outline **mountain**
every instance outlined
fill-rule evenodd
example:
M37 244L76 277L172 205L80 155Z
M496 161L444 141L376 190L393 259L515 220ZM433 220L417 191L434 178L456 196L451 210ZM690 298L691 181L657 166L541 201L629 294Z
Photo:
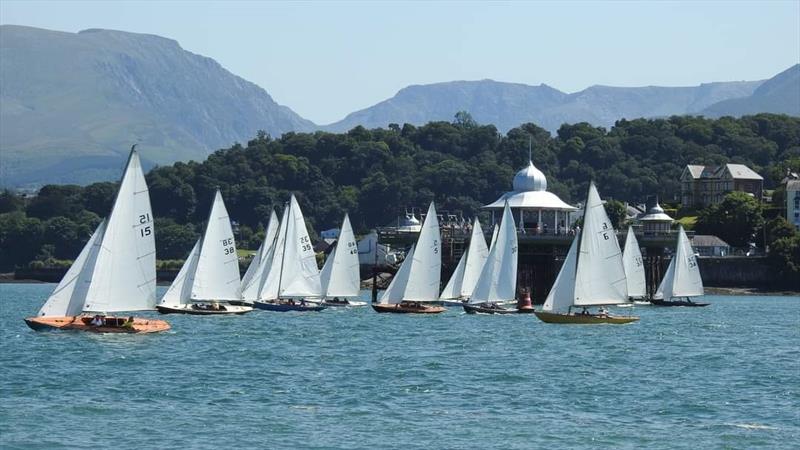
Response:
M274 101L263 89L230 73L212 59L184 51L176 41L151 35L96 29L68 33L4 24L0 29L0 183L7 186L38 185L44 183L77 183L118 178L131 144L138 143L145 165L167 164L180 160L203 160L213 150L229 146L235 141L246 142L262 129L275 136L291 130L314 130L314 124Z
M716 103L704 109L701 114L711 117L732 116L739 116L761 112L780 113L796 116L800 116L800 64L797 64L761 84L750 96L725 100Z
M762 81L719 82L690 87L623 87L593 86L576 93L568 94L546 85L535 86L486 80L476 81L457 81L424 85L415 85L402 89L393 97L368 108L352 113L343 119L324 128L331 131L345 131L359 124L369 128L384 127L391 123L420 125L435 120L452 120L455 113L462 110L468 111L478 123L495 124L500 131L506 131L525 122L533 122L551 131L556 131L561 124L585 121L598 126L611 127L619 118L656 117L699 113L709 106L724 100L748 97L761 85Z

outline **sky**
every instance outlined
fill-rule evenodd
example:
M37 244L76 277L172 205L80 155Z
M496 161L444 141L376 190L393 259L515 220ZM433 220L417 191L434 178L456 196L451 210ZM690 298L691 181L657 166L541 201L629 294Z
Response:
M188 51L213 58L230 71L266 89L275 100L318 124L327 124L386 99L408 85L460 80L490 79L535 85L544 83L566 92L575 92L596 84L619 86L688 86L705 82L766 79L800 62L800 0L768 1L654 2L550 1L524 2L332 2L172 1L0 1L0 24L15 24L72 32L92 27L153 34L175 39Z

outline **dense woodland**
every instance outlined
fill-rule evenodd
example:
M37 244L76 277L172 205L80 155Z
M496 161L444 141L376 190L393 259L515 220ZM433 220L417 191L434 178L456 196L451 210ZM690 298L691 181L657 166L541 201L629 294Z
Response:
M205 220L215 187L220 186L231 217L238 225L239 248L256 248L271 208L280 212L291 191L297 195L311 232L337 227L347 211L357 232L392 222L409 207L424 207L434 199L439 210L471 217L508 189L515 172L527 164L529 138L532 142L534 163L548 176L548 188L569 202L581 202L590 180L595 180L602 197L641 203L652 194L668 202L678 198L680 191L679 175L686 164L720 164L728 162L745 163L765 177L765 189L777 189L788 167L800 171L800 118L768 114L734 118L671 117L667 119L620 120L609 130L584 123L562 125L555 136L533 124L524 124L501 136L494 126L477 124L464 111L451 122L432 122L421 127L393 124L384 129L355 128L346 133L287 133L276 139L260 131L251 142L215 152L204 162L179 163L151 170L147 176L156 223L157 248L159 259L181 259L188 253ZM6 191L0 197L0 271L40 261L74 258L113 202L116 183L104 182L85 186L47 185L35 196L27 198Z

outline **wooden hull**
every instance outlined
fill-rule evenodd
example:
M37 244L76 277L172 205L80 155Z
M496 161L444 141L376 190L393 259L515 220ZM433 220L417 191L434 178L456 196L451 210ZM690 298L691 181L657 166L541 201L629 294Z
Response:
M706 303L687 301L675 301L677 300L670 301L653 299L649 302L654 306L675 307L704 307L710 305L710 303Z
M404 304L385 304L373 303L371 305L374 310L379 313L417 314L438 314L446 311L445 307L434 305L421 305L417 306Z
M516 314L520 312L516 309L509 309L501 307L497 305L477 304L468 304L466 303L462 305L465 312L469 314Z
M253 302L253 306L258 309L277 312L300 311L321 311L327 308L325 305L313 303L307 303L304 305L297 303L294 304L282 303L258 302Z
M571 314L561 314L538 311L534 311L535 316L546 323L571 324L624 324L640 320L638 317L630 316L626 317L614 316L601 316L593 315Z
M162 320L142 318L135 317L132 327L124 327L120 325L125 322L126 317L116 317L110 316L105 318L109 325L99 326L91 325L92 316L67 316L65 317L31 317L25 319L26 324L32 329L36 331L70 330L100 333L128 333L128 334L161 332L169 330L171 328L168 322Z
M220 307L226 308L218 310L210 309L199 309L195 307L197 305L157 305L156 308L160 314L178 314L201 315L240 315L253 311L253 306L245 306L224 304Z

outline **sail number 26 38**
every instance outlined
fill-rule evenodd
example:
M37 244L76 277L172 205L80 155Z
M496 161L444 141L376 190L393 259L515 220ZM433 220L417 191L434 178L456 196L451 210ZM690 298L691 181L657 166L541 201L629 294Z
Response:
M301 249L302 252L313 251L313 248L310 242L310 241L309 237L305 236L301 237L300 237L299 241Z
M146 237L152 235L152 227L150 225L140 228L140 237ZM142 214L138 216L139 225L147 224L147 223L151 222L151 218L149 213L145 213L147 214Z

